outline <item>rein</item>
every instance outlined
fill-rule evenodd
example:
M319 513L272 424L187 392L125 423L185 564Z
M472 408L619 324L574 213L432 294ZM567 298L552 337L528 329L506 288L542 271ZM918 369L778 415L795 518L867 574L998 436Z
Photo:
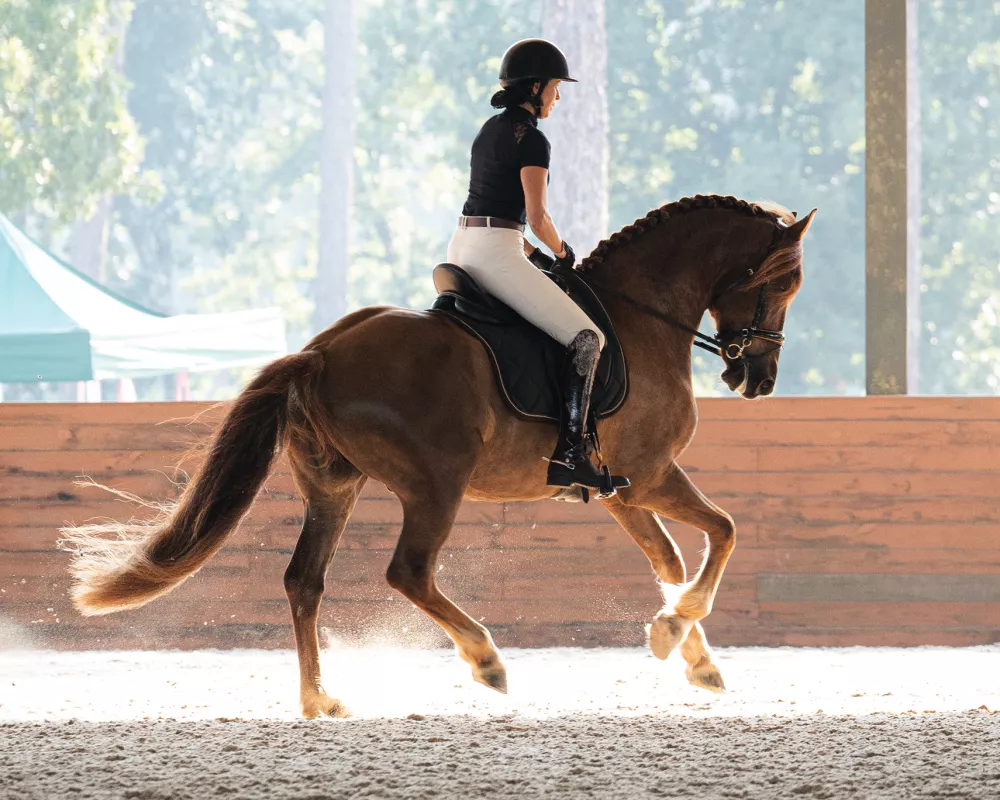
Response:
M754 317L750 326L725 336L721 330L713 338L692 327L678 321L672 317L601 283L586 275L581 275L586 282L605 293L623 301L640 311L695 336L693 345L719 356L725 360L737 360L743 358L744 352L756 338L773 343L778 350L784 345L785 339L783 332L758 328L766 309L767 283L762 285ZM720 298L734 290L738 290L755 272L750 268L745 276L738 279L712 299L713 304Z

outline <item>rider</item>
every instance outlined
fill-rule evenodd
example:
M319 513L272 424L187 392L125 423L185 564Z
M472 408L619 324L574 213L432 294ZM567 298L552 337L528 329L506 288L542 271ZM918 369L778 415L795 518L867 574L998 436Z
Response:
M503 88L492 96L491 106L505 111L486 121L472 145L470 192L448 250L448 261L462 267L489 292L567 348L562 380L562 405L559 438L548 468L547 484L558 487L581 486L600 490L603 477L591 460L592 444L587 434L587 417L592 387L605 336L585 312L559 287L536 268L572 269L576 254L560 236L548 212L546 199L551 144L538 128L538 121L548 118L560 97L559 84L572 81L564 54L552 43L539 39L527 39L514 44L504 53L499 77ZM554 252L554 260L525 240L523 233L526 221L537 238ZM624 479L615 478L616 485L628 485Z

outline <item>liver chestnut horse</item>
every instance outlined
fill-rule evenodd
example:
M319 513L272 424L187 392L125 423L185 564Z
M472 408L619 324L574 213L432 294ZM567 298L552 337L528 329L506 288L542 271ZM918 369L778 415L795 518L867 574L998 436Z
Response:
M233 403L212 441L203 465L177 501L152 522L82 526L66 530L76 552L74 602L82 614L102 614L140 606L168 592L204 565L248 511L278 452L284 447L304 506L304 525L284 578L300 665L302 712L307 717L343 715L344 707L321 688L317 620L326 574L363 485L370 477L385 484L402 502L403 526L386 576L389 583L443 628L480 683L505 693L507 675L490 633L441 592L434 581L436 561L462 501L536 501L557 493L545 485L546 461L557 432L554 426L517 417L501 400L489 360L482 345L440 314L389 307L369 307L343 317L298 352L268 364ZM667 602L649 627L649 647L662 659L679 646L691 683L715 691L725 687L699 622L709 614L735 540L734 520L697 490L676 462L695 432L697 413L692 389L691 350L697 326L707 309L719 330L715 343L725 363L722 380L747 399L773 392L786 311L802 282L802 240L816 210L800 221L781 207L716 196L696 196L660 207L599 244L578 268L605 304L620 338L630 371L629 396L620 411L599 424L606 461L632 480L632 486L601 502L649 558ZM708 548L698 573L688 581L681 556L659 517L691 525L705 532Z

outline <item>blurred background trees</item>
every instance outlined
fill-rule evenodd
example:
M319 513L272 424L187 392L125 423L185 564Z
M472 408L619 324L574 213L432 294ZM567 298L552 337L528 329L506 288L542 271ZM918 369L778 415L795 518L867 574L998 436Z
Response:
M466 191L469 145L487 115L502 50L519 38L545 34L561 41L585 82L566 87L556 118L543 124L557 146L552 192L555 220L586 246L652 208L685 195L710 192L774 200L799 211L820 207L806 246L808 279L790 314L779 391L785 394L861 394L864 386L864 0L635 0L437 0L0 0L0 209L51 249L140 303L173 313L281 305L295 348L344 309L381 301L423 308L432 301L431 266L442 257ZM923 165L920 390L929 393L995 393L1000 377L1000 12L994 0L919 0L920 78ZM199 377L195 396L230 397L244 375ZM721 392L716 363L698 358L699 389ZM139 395L157 396L152 382Z

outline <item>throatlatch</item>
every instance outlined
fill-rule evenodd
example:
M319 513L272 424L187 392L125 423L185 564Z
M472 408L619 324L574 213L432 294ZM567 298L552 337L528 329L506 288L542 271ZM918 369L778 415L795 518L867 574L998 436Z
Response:
M592 460L592 455L599 451L595 425L593 431L587 432L588 421L593 419L589 412L590 396L601 351L597 334L589 330L578 333L567 349L562 376L562 396L559 435L555 451L549 461L547 485L566 488L580 486L584 502L589 501L589 489L596 490L599 498L613 496L619 488L629 487L630 481L622 476L612 476L607 466L597 469Z

